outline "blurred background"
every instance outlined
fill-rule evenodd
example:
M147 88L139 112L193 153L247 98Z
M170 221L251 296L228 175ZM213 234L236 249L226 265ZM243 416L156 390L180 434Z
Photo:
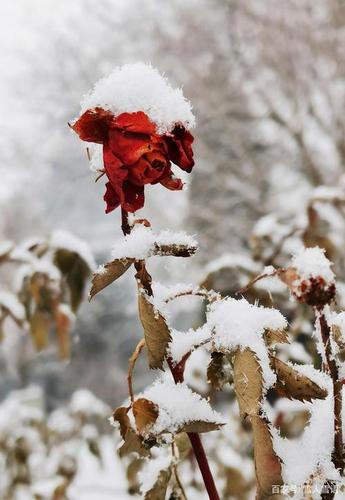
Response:
M181 279L214 287L223 293L232 293L268 264L285 264L287 256L301 244L324 246L335 265L343 292L344 267L345 119L345 4L340 0L243 1L237 0L174 0L163 2L156 0L59 0L3 0L0 5L0 59L1 63L0 112L0 242L10 240L25 247L27 239L44 238L56 229L66 230L88 243L98 264L109 259L112 244L120 237L119 213L104 214L102 179L96 185L83 146L67 125L79 114L80 99L92 85L116 65L139 61L151 62L176 86L181 86L192 103L198 124L194 130L196 164L185 193L173 193L154 186L147 190L147 206L139 214L150 219L155 228L183 229L196 236L201 248L191 262L153 261L150 268L158 279L174 282ZM113 408L127 396L125 380L128 357L143 333L137 320L133 276L126 276L91 302L81 304L72 336L71 361L59 361L55 346L36 354L29 336L13 325L5 332L0 357L0 397L5 400L10 391L35 386L46 412L67 404L76 389L87 388ZM183 303L175 312L177 325L189 325L200 316L199 304ZM151 379L144 362L138 365L139 390ZM3 289L12 289L13 269L2 270ZM263 302L282 292L272 285L269 295L256 291ZM278 303L293 324L287 297ZM310 324L301 333L302 337L310 334Z

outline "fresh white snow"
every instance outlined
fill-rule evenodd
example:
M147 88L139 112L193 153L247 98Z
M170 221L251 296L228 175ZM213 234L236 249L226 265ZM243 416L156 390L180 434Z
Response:
M90 92L85 95L81 103L81 112L98 107L111 111L116 116L125 112L129 113L141 111L145 112L153 123L157 126L157 131L162 134L171 131L177 123L188 129L194 126L195 120L190 102L185 98L181 88L172 88L167 79L149 64L138 62L117 67L107 76L98 81Z
M287 325L287 321L284 317L278 310L250 304L243 298L239 300L231 298L226 299L212 303L209 307L207 315L207 322L210 329L214 331L213 345L216 350L223 351L231 351L238 348L242 349L249 348L256 354L262 368L265 388L267 389L275 383L276 377L270 367L267 349L263 337L263 335L266 329L279 330L285 329Z

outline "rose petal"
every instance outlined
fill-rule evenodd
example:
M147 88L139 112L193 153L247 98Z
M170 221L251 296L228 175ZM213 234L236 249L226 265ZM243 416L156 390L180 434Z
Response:
M103 159L105 171L108 178L114 187L120 185L118 186L122 186L123 181L128 177L128 170L119 159L113 153L109 146L107 144L103 146Z
M160 184L161 184L165 187L170 190L181 190L183 187L183 183L181 179L172 177L172 173L171 175L160 180Z
M132 113L123 113L116 117L115 121L110 125L113 127L120 128L127 132L133 132L151 135L155 133L155 125L149 119L147 115L143 111Z
M130 167L129 172L129 180L137 185L153 184L159 182L160 178L165 174L166 167L170 168L170 161L168 164L166 157L158 151L156 151L147 154L140 158L138 162Z
M134 212L140 209L144 206L145 197L144 196L144 186L138 186L131 183L127 181L123 182L123 187L121 199L121 205L126 211L130 212Z
M136 163L142 155L149 153L152 149L151 141L149 135L124 131L117 128L109 130L109 146L114 155L124 164L129 165Z
M109 123L113 120L113 116L111 112L103 110L102 108L96 108L94 109L88 110L84 113L81 116L71 127L79 136L81 140L89 142L102 143L107 140L108 135Z
M172 162L177 165L183 170L189 173L191 172L194 165L192 145L194 139L191 133L184 129L184 127L176 126L173 131L165 136L166 141L169 153L169 157Z
M120 200L117 194L109 181L106 184L106 190L103 198L106 203L106 207L105 212L108 213L112 211L117 208L120 204Z

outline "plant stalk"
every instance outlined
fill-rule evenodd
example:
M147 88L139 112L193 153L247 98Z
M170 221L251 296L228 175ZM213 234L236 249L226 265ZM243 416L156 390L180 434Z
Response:
M334 446L332 456L332 460L336 468L340 470L342 476L344 472L343 436L342 431L342 384L339 378L338 368L331 349L330 336L331 332L324 313L323 309L317 309L322 340L324 347L328 370L332 379L333 387L334 420Z
M188 433L189 438L202 476L210 500L220 500L205 451L198 433ZM145 261L140 261L135 265L138 275L145 279L141 279L142 284L149 296L153 296L151 285L151 278L146 269ZM184 381L184 368L186 359L182 360L178 365L174 366L171 360L168 357L167 361L173 377L176 384ZM128 220L128 212L121 208L121 215L122 223L121 227L124 235L130 234L131 229Z

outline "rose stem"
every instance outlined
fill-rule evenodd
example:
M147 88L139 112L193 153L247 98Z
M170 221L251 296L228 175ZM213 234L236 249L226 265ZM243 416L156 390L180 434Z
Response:
M210 500L219 500L219 496L216 487L202 443L198 433L188 433L189 438L204 481L205 486L209 496ZM184 381L184 363L180 363L174 367L171 360L167 359L168 364L175 382L176 384ZM121 208L121 215L122 223L121 227L124 235L128 235L131 230L128 220L128 212ZM136 267L138 271L140 270L146 277L150 277L146 269L144 261L140 261ZM152 295L151 283L142 283L149 295Z
M219 496L216 487L204 448L202 444L201 439L198 433L187 433L189 438L204 481L205 486L209 496L210 500L219 500ZM186 359L183 359L178 365L174 366L171 359L167 357L167 361L175 382L176 384L184 381L184 367Z
M327 364L332 379L333 385L334 411L334 447L332 455L332 460L336 468L340 470L341 475L343 475L344 469L343 443L342 426L342 384L339 378L338 368L335 360L332 354L330 339L330 328L327 322L324 312L322 308L316 308L317 316L319 321L322 340L324 347Z

